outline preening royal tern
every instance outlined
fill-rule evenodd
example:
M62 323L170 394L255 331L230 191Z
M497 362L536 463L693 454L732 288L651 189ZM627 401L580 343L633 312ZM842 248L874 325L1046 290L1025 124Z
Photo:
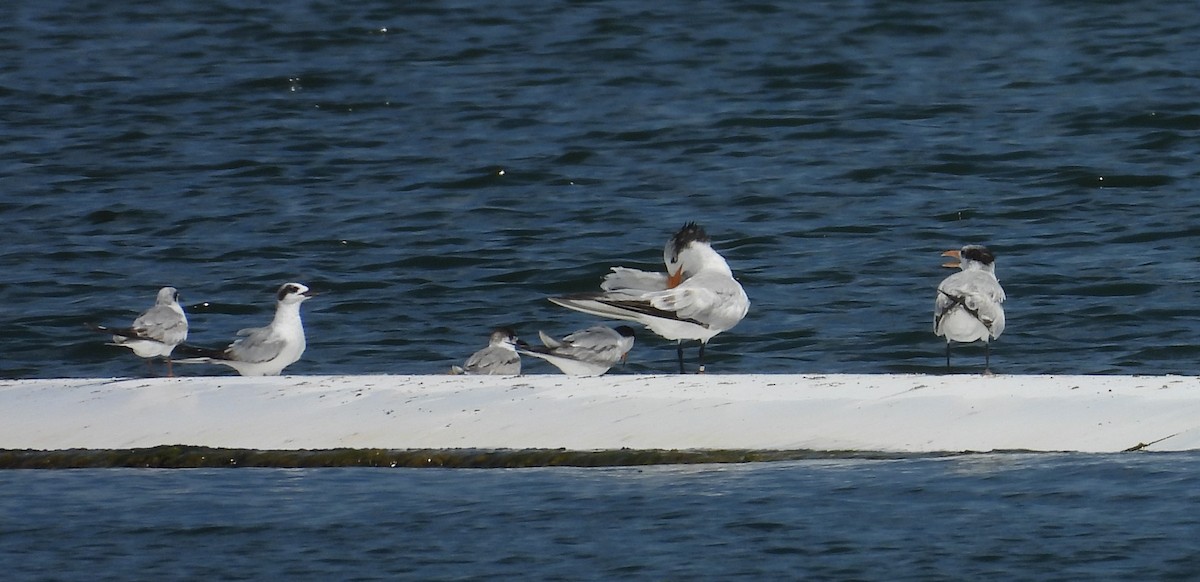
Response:
M661 337L679 342L677 349L680 371L684 373L682 341L687 340L700 340L699 372L704 372L704 346L711 338L733 327L746 316L750 304L742 286L736 281L725 259L711 247L710 238L702 227L690 221L673 235L663 248L667 273L655 273L614 266L601 285L603 293L588 293L549 298L552 302L565 307L605 318L632 321L643 324Z
M947 251L941 255L955 258L942 266L953 268L957 267L962 269L946 278L938 285L934 311L934 334L947 338L946 355L947 369L950 364L950 342L968 343L978 341L985 342L985 373L990 373L990 341L999 337L1005 328L1005 316L1002 304L1007 298L995 275L995 257L987 247L980 245L967 245L958 250Z

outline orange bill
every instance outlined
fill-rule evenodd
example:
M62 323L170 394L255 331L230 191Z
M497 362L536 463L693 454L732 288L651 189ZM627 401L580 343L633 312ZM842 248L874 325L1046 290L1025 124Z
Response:
M668 272L667 287L669 289L677 287L683 281L682 268L681 266L677 273L672 274Z
M943 267L952 268L956 268L960 267L961 257L961 251L956 249L957 250L948 250L941 254L941 256L949 257L953 257L955 260L942 264Z

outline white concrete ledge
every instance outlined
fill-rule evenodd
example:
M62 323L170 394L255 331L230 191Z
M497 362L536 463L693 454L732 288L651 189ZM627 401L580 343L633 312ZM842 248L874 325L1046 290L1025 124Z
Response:
M419 449L566 449L571 450L656 449L841 450L921 453L1008 450L1110 452L1136 448L1156 451L1200 449L1200 378L1177 376L769 375L608 376L588 379L545 374L499 378L463 376L373 376L197 377L150 379L52 379L0 381L0 449L118 449L176 445L275 450L350 448Z

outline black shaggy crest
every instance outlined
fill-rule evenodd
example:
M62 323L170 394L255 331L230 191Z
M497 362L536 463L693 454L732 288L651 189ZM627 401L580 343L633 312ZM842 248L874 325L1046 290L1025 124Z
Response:
M672 237L673 249L673 258L677 259L680 252L691 242L698 242L709 243L710 239L705 230L700 226L694 222L688 222Z
M994 254L986 247L982 245L968 245L962 249L961 254L963 258L979 262L985 264L992 264L995 259Z

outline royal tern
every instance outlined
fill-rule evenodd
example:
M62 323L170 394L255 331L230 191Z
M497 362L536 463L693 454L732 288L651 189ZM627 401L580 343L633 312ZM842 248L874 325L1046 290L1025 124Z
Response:
M483 375L501 375L512 376L519 375L521 370L521 360L516 347L527 347L524 343L519 340L515 332L511 328L501 327L493 330L489 339L489 345L470 356L463 367L453 366L452 373L458 374Z
M161 357L166 359L169 377L173 375L170 356L175 347L187 339L188 323L185 313L178 302L179 296L178 291L173 287L163 287L157 293L155 305L136 318L129 328L119 328L103 326L90 326L96 331L112 334L112 345L130 348L139 357L146 358L148 366L152 358Z
M985 344L985 373L990 373L990 340L998 338L1003 332L1005 325L1005 315L1001 304L1007 298L995 275L995 257L989 249L981 245L967 245L958 250L951 250L941 254L956 259L942 266L952 268L959 267L960 271L945 278L938 286L934 312L934 334L947 338L946 363L950 367L950 342L968 343L982 340Z
M213 349L184 345L179 348L181 353L192 357L178 362L182 363L208 363L225 365L235 369L241 376L277 376L289 365L299 360L306 348L306 340L300 313L301 304L314 295L307 286L299 283L286 283L277 290L275 317L267 327L241 329L236 334L241 337L222 349Z
M684 373L682 341L687 340L700 340L699 372L704 373L704 346L711 338L733 327L745 317L749 308L749 301L742 287L735 279L725 259L711 247L710 239L704 229L694 223L687 223L664 245L665 274L648 272L622 267L613 267L601 285L604 292L580 294L549 298L554 304L606 318L639 322L663 338L676 341L680 372Z
M597 376L602 375L618 362L624 360L635 340L635 333L633 329L624 325L614 328L598 325L574 332L558 340L538 331L544 347L531 347L527 350L518 350L523 354L543 359L554 365L565 374L581 376Z

